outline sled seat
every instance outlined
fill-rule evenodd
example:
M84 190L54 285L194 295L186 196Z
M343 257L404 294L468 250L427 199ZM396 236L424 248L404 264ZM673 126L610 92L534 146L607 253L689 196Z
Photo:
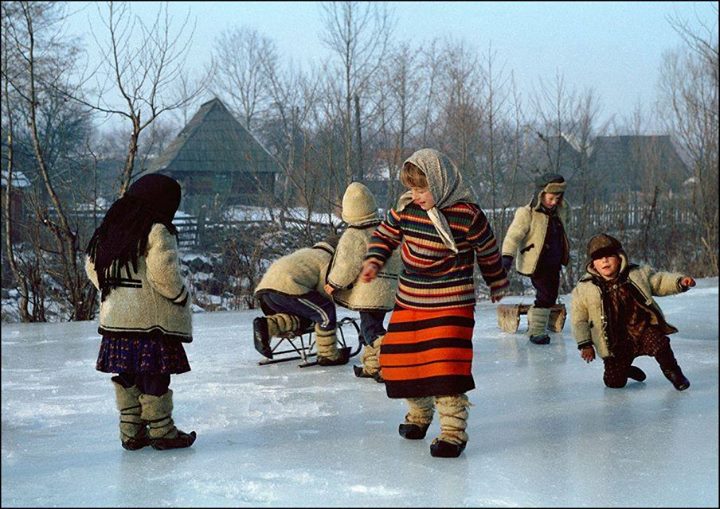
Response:
M497 316L499 328L505 332L513 333L518 331L521 315L527 315L529 308L533 306L527 304L499 304L497 307ZM550 316L548 322L548 329L553 332L561 332L565 324L567 313L565 305L562 303L554 304L550 309Z
M257 363L263 365L300 359L299 367L305 367L317 364L316 355L317 357L316 343L314 337L314 323L301 331L293 331L277 337L270 338L269 343L265 345L258 337L254 338L254 347L264 358ZM362 347L360 328L358 318L346 317L337 322L337 335L338 349L342 352L349 352L349 358L358 354ZM354 328L357 338L357 345L353 342L346 340L346 334L347 330L343 330L349 326L350 333Z

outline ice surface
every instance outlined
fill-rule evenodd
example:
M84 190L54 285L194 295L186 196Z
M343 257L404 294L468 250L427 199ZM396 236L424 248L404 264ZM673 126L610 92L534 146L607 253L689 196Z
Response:
M404 401L387 399L383 385L353 376L351 366L298 368L296 361L260 366L251 338L253 311L194 314L195 341L186 347L193 371L173 377L176 424L185 431L196 430L199 436L193 448L177 451L125 451L120 447L113 390L108 375L94 370L99 343L95 322L2 325L2 506L139 506L285 506L368 507L545 506L597 507L602 506L718 506L718 278L701 280L689 293L657 299L669 321L681 330L671 337L673 349L692 386L678 393L662 375L654 360L645 356L635 362L649 374L647 380L616 391L603 386L601 360L587 365L579 357L568 323L548 346L531 345L524 334L525 318L517 335L498 330L494 304L479 302L476 311L474 373L477 389L470 391L469 444L459 459L431 458L428 444L438 432L437 418L423 441L406 441L397 434L405 412ZM531 297L512 297L502 303L531 302Z

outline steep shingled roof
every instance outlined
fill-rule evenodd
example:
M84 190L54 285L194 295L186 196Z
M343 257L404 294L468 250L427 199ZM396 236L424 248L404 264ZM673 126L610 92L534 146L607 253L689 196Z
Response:
M217 97L201 105L199 110L160 156L150 161L147 168L141 173L168 172L178 173L185 172L214 172L218 173L235 172L279 172L280 168L272 156L263 146L230 112Z

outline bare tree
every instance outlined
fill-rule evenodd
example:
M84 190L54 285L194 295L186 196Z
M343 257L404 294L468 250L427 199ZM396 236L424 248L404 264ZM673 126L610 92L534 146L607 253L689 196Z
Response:
M252 130L256 127L254 122L257 115L262 114L271 106L272 75L277 67L277 52L274 42L254 29L246 27L227 29L220 34L215 42L213 52L214 60L218 63L213 87L221 95L230 99L229 103L233 111L239 114L246 128Z
M688 22L679 18L671 19L671 24L684 40L685 48L665 53L661 74L660 88L663 100L660 106L668 129L676 137L690 161L693 177L688 182L693 214L700 229L698 243L702 253L698 262L698 272L718 275L718 165L718 51L717 6L713 6L716 14L710 23L701 23L699 29L691 29Z
M56 149L58 140L52 138L64 126L60 115L67 111L57 90L69 87L65 82L71 71L77 48L69 45L54 32L57 24L63 17L63 10L56 4L41 2L9 2L3 5L3 45L13 66L3 65L4 97L9 103L3 124L7 129L9 156L6 168L11 179L14 165L17 130L13 118L21 114L26 123L26 132L33 161L33 169L42 187L36 188L33 199L28 195L28 203L33 205L36 220L30 225L29 232L33 247L32 262L25 265L26 270L20 270L13 253L8 255L24 299L33 295L32 319L44 320L44 278L50 277L62 287L63 297L69 302L71 319L84 320L93 317L95 292L85 276L81 260L77 229L71 224L59 188L64 181L57 155L67 150L67 146ZM21 303L22 319L31 319L25 300ZM12 217L7 214L8 235L12 239ZM45 246L44 239L48 234L54 241L53 247ZM14 251L14 246L10 240L6 245L7 251ZM83 116L77 110L72 113L76 116ZM7 206L4 212L11 213ZM52 259L46 262L46 255Z
M201 79L196 86L185 95L176 98L172 92L175 82L185 75L185 60L192 38L192 31L187 36L189 13L174 34L171 30L172 22L166 3L162 5L153 21L148 25L141 18L131 16L130 4L126 2L106 2L107 16L102 16L102 8L97 6L108 34L108 40L103 42L95 36L102 53L102 64L96 75L104 77L105 81L99 84L98 100L92 104L84 100L82 102L105 114L118 116L129 121L131 126L121 185L119 193L123 194L133 178L140 134L163 113L180 108L194 100L205 89L206 79ZM111 98L111 91L119 95L120 106L116 106Z
M343 2L327 2L322 4L324 22L326 30L321 38L327 47L339 57L342 76L343 103L341 112L344 164L344 176L343 188L355 177L362 181L364 169L356 162L363 157L357 153L358 159L353 159L353 102L355 97L362 98L366 89L380 67L386 52L392 27L390 16L384 3Z

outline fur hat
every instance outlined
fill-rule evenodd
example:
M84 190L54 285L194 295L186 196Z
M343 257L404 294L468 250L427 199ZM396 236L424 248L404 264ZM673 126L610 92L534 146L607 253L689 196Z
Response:
M615 238L606 234L602 233L594 236L589 240L587 247L587 255L589 259L593 260L607 256L615 255L619 256L623 251L621 243Z
M547 173L537 178L535 181L538 191L548 193L564 193L566 188L566 183L564 177L558 174Z
M341 217L346 223L356 225L379 219L375 197L367 187L361 183L357 182L353 182L347 187L342 200L342 212Z

